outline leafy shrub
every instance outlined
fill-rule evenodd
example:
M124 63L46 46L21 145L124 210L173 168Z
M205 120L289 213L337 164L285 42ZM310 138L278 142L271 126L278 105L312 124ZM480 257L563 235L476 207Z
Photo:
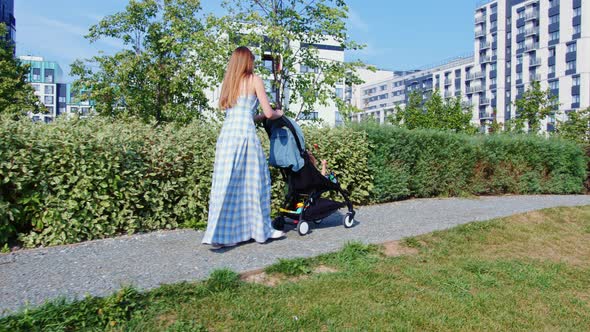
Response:
M25 246L58 245L139 232L202 225L206 222L216 142L219 129L217 125L195 123L181 127L167 125L157 128L135 121L113 121L101 118L86 120L60 121L48 125L2 118L0 122L0 246L18 236ZM330 161L330 165L344 183L355 184L351 199L361 202L367 202L371 183L366 166L368 147L364 134L350 129L306 129L310 144L317 143L322 147L319 154ZM272 169L273 207L277 207L283 199L285 186L277 169ZM260 130L262 143L268 148L268 137Z
M165 125L157 128L139 122L102 119L59 121L48 125L0 118L0 246L18 239L27 247L65 244L152 230L202 226L206 222L218 126L196 122L186 126ZM580 193L583 189L587 160L580 146L566 141L529 136L472 136L425 130L408 130L385 126L366 124L333 129L304 127L307 148L313 151L318 160L326 159L344 187L352 192L351 199L356 203L377 203L412 197L448 196L465 194L538 193ZM285 193L285 183L276 169L271 168L273 208L275 212ZM264 146L268 150L268 137L260 130L259 135Z
M371 193L371 202L383 202L411 197L453 196L465 194L502 194L506 193L525 194L561 194L580 193L583 189L583 181L586 176L586 159L581 148L573 143L558 139L548 139L531 135L511 136L507 135L473 136L440 131L424 130L411 130L368 123L353 126L358 131L366 133L370 144L369 168L374 178L374 187Z

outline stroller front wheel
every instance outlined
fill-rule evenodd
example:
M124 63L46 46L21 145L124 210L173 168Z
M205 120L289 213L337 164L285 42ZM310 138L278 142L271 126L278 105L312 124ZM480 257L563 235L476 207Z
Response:
M301 220L300 220L297 225L297 232L302 236L306 235L309 231L310 228L308 222Z
M343 218L343 223L345 228L351 228L354 224L355 221L354 218L351 213L347 213Z

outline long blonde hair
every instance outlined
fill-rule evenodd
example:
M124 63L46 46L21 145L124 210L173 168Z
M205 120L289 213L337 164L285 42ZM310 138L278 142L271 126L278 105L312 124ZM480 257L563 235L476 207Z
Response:
M219 107L223 110L228 109L236 105L239 96L241 92L242 82L253 75L254 63L254 55L247 47L241 46L234 51L229 61L222 85Z

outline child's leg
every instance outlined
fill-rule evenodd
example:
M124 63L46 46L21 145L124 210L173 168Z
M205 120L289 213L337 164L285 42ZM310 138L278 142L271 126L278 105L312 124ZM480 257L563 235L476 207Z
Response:
M322 166L321 173L324 177L325 176L328 174L327 169L327 160L322 160Z

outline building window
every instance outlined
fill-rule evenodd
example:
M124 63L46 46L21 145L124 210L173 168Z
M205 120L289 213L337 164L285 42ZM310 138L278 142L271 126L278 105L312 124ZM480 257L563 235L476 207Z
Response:
M522 81L523 74L522 72L518 72L517 75L517 79L518 81Z
M572 28L574 28L574 34L580 34L581 32L581 25L576 25Z
M525 42L523 41L519 42L518 42L517 46L517 50L523 50L525 46Z
M555 57L556 55L556 50L553 46L552 48L549 48L549 57Z
M580 96L578 95L573 95L572 98L572 103L577 104L581 103L580 102Z
M34 90L34 91L39 92L40 90L40 85L38 84L32 84L32 86Z
M572 61L567 62L567 64L566 68L569 72L571 70L575 71L576 69L576 60L572 60Z
M522 26L518 28L518 34L524 34L525 32L525 26Z
M549 82L549 87L551 90L555 90L559 89L559 82L560 81L557 80Z
M387 85L384 85L380 86L380 91L383 91L387 89Z
M507 70L510 71L511 69L511 61L507 61L506 65L507 63Z
M491 72L492 71L496 71L497 69L497 65L496 63L492 63L490 67Z
M549 66L548 70L549 74L551 74L555 75L556 72L555 69L556 71L555 67L556 69L555 65L550 65L552 66Z
M573 15L574 17L579 16L581 16L581 7L577 7L579 8L575 8L574 11L574 15Z
M559 4L559 0L549 0L549 8L553 8L558 6Z
M576 52L577 50L577 45L576 43L572 43L567 46L567 52L569 53Z
M497 21L492 21L491 24L491 29L493 29L497 28Z
M558 41L560 37L560 35L559 31L555 31L550 34L550 41L549 39L550 43L552 41Z
M506 37L509 41L512 37L510 30L509 32L507 32L506 36L508 37Z
M54 94L54 86L52 85L45 85L44 89L44 93L47 95L51 95Z
M343 97L343 89L341 88L336 88L335 91L337 97L342 99Z
M58 100L59 103L64 103L66 102L66 98L64 97L59 97Z
M550 16L549 19L549 23L552 24L559 23L560 19L559 21L559 15L557 14L558 15Z
M40 81L41 79L41 69L39 68L33 68L32 71L32 77L33 81Z
M523 8L522 10L518 12L518 19L523 19L525 16L525 11Z
M511 82L511 76L507 76L506 79L507 84L510 84Z
M47 112L46 114L53 114L54 110L53 106L46 106Z
M517 59L517 65L522 65L523 63L523 58L522 56L518 56Z
M52 105L54 102L54 97L52 96L45 96L44 99L44 104L48 105Z
M573 77L572 81L572 85L575 86L580 86L580 77L578 76L574 77Z

